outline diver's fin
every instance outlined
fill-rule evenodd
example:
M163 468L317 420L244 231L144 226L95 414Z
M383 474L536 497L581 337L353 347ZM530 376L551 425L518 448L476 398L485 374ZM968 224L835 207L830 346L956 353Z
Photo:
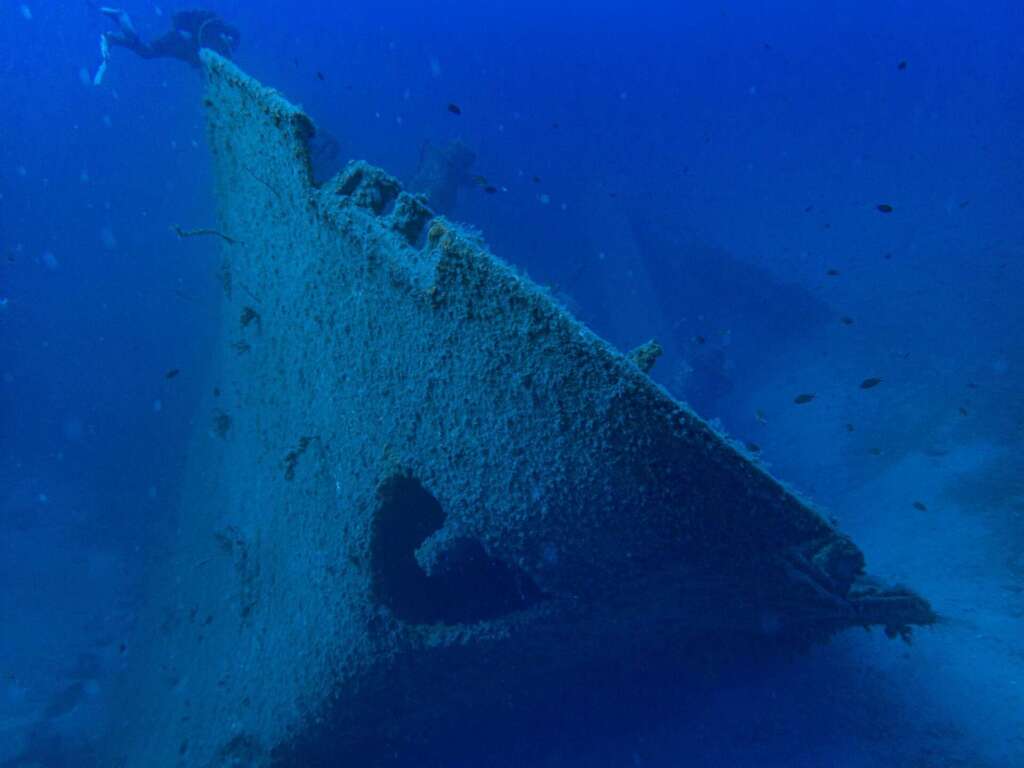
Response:
M106 33L100 35L100 45L101 61L93 77L93 82L94 86L100 86L106 71L110 57L110 48Z

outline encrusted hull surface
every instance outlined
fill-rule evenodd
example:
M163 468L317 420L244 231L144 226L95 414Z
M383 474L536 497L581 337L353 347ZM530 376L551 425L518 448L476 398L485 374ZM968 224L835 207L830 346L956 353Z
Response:
M862 555L847 538L649 379L639 368L563 311L548 295L493 256L476 236L438 217L381 170L355 162L326 184L314 185L306 147L313 123L297 109L214 54L204 53L209 130L224 243L222 328L204 424L192 442L174 561L153 566L151 595L121 690L107 747L110 764L145 766L317 765L329 741L332 765L344 763L345 749L369 739L410 738L436 721L461 717L484 699L525 701L580 666L738 639L799 647L850 626L880 625L895 633L934 620L929 604L905 589L877 587L864 576Z

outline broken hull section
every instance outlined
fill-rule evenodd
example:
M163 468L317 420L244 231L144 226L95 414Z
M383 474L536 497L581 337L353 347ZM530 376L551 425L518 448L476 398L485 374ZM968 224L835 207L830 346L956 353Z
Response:
M314 765L326 743L333 757L366 742L408 739L471 713L482 701L527 702L586 666L742 641L799 649L850 626L882 625L894 634L934 620L929 604L903 588L881 588L865 578L862 555L853 543L530 283L489 253L477 236L437 216L381 170L355 162L324 185L314 185L307 150L314 125L298 109L215 55L204 51L207 114L224 242L222 329L205 422L194 438L186 473L175 559L151 569L151 598L121 691L108 746L110 759L127 766Z

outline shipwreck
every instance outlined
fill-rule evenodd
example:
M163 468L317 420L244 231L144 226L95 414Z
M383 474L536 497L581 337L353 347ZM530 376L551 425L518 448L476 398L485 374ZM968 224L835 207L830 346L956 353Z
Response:
M882 586L865 576L864 557L849 538L646 376L644 356L624 356L575 320L542 290L490 253L478 235L441 217L381 169L353 161L329 181L314 181L308 150L315 124L295 106L213 53L204 50L205 100L222 239L222 325L203 414L189 452L173 559L153 565L139 635L130 646L105 748L108 764L130 767L367 765L371 758L347 759L369 744L411 743L443 721L470 723L483 708L522 707L585 665L744 641L800 649L850 627L879 626L893 636L936 620L929 603L906 588Z

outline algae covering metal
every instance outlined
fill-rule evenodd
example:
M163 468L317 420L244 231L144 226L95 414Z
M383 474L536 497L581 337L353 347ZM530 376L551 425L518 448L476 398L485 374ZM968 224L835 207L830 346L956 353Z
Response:
M137 766L339 765L362 742L408 738L492 700L527 700L577 666L742 639L799 648L849 626L881 625L893 635L935 619L927 603L906 589L877 587L863 575L863 557L851 541L650 380L640 368L569 316L541 290L489 253L478 236L439 217L382 171L357 161L322 186L314 183L306 147L314 126L299 110L219 57L204 51L208 123L224 239L222 324L204 425L192 442L173 561L153 566L149 605L130 657L108 746L110 764Z

